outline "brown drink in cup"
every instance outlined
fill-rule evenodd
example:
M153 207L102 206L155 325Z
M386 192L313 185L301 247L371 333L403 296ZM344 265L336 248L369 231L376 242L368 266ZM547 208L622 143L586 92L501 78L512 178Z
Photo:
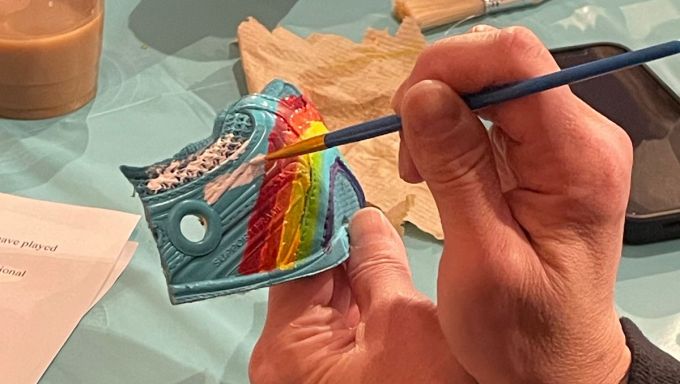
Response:
M59 116L78 109L90 101L96 93L103 31L103 0L0 0L0 117L19 119L39 119Z

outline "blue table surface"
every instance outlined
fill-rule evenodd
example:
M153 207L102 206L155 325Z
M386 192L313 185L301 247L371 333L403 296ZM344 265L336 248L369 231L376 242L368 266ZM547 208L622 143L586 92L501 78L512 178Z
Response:
M240 97L245 88L235 37L237 24L251 14L269 27L279 24L302 36L315 32L336 33L358 41L367 27L396 31L397 24L390 14L391 0L270 0L250 1L224 0L115 0L106 3L105 37L97 99L78 111L60 118L38 121L0 120L0 192L67 203L107 208L142 214L141 205L117 167L122 164L143 165L168 157L186 144L209 135L215 114ZM43 384L70 383L183 383L246 383L249 354L262 328L266 313L267 289L179 306L170 306L155 244L142 219L131 238L140 244L134 259L111 290L82 320L41 380ZM680 0L551 0L539 7L485 18L483 22L497 26L524 25L534 30L549 48L592 42L616 42L635 49L680 37ZM619 313L633 319L656 345L680 359L680 240L624 248L616 288ZM405 237L417 287L434 299L437 266L442 244L409 226ZM680 94L680 56L651 63L649 67L676 92ZM470 24L452 28L444 27L427 34L429 41L465 31Z

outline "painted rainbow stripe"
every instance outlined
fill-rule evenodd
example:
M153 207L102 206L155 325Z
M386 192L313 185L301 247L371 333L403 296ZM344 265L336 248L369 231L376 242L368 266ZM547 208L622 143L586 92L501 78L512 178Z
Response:
M311 253L315 245L315 240L323 236L325 212L320 211L320 185L323 181L314 178L321 177L325 158L320 152L294 158L275 161L268 161L265 165L265 177L247 229L248 240L239 270L242 275L278 269L284 270L294 267L296 261L302 259ZM302 96L288 96L280 101L277 108L278 117L269 137L268 151L272 152L300 140L328 132L316 108Z

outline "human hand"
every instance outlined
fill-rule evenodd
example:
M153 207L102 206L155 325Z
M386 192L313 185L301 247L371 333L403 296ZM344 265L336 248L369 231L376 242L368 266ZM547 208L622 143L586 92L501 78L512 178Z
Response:
M254 349L250 364L250 378L253 383L465 383L472 382L455 360L440 329L434 304L414 288L404 248L400 238L386 218L376 209L368 208L358 212L350 223L351 254L347 264L317 275L270 287L267 320L262 334Z
M433 194L442 220L445 238L438 280L438 314L442 328L457 359L480 383L619 383L628 371L630 356L614 305L614 287L620 254L632 163L632 146L625 132L577 98L566 86L484 109L479 114L494 123L490 135L458 95L559 70L550 53L530 31L520 28L497 29L481 25L467 34L440 41L424 51L411 74L394 96L393 105L403 120L400 166L401 177L410 182L425 181Z

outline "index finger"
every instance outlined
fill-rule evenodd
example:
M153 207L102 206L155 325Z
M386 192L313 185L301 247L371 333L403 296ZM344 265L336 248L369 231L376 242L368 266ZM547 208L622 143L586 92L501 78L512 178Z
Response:
M420 55L412 72L396 92L394 98L395 108L399 114L399 106L407 90L419 82L425 80L438 80L444 82L459 94L471 94L487 88L539 76L558 71L559 67L546 47L531 31L521 26L495 30L483 27L482 31L452 37L436 42ZM485 109L483 113L499 124L512 139L519 142L533 139L532 135L541 133L530 131L528 121L535 113L526 113L530 111L559 111L563 109L565 100L575 99L568 87L564 86L516 100L504 103L502 109L495 106ZM517 121L518 116L523 119L520 125Z

